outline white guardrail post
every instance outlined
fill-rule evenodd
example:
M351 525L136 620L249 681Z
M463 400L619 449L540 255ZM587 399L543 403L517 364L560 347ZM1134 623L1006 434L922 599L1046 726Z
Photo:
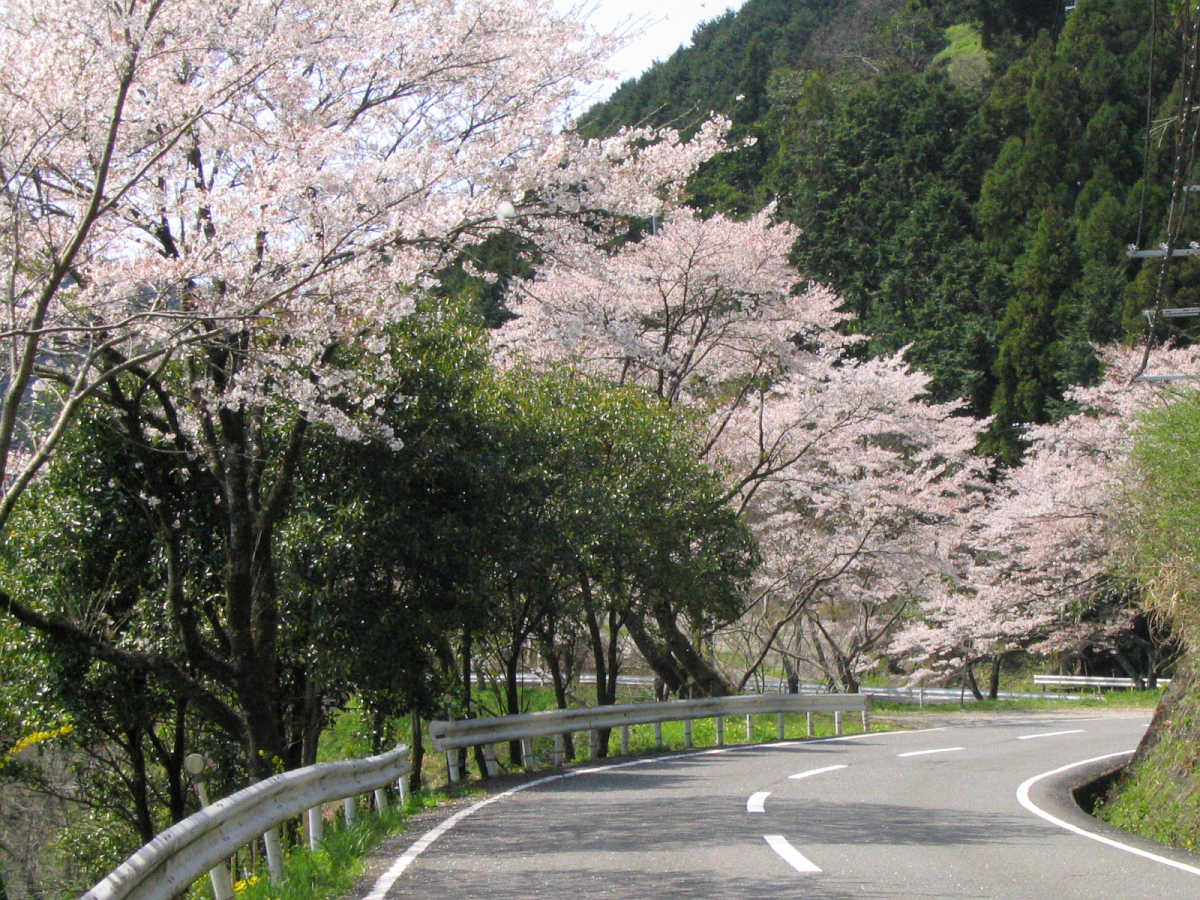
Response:
M200 753L187 754L184 760L184 769L192 777L199 802L202 809L210 805L205 774L213 768L212 762ZM210 870L209 874L215 900L233 900L234 896L233 881L226 860L222 860Z
M320 832L320 804L358 797L402 780L411 769L409 747L401 745L387 753L363 759L321 764L277 775L214 802L156 836L82 896L82 900L155 900L182 895L199 876L220 866L239 849L263 836L267 845L268 867L273 879L282 878L282 859L276 826L307 811L310 837ZM222 891L214 881L214 892L222 897ZM203 758L199 758L200 773L204 770Z

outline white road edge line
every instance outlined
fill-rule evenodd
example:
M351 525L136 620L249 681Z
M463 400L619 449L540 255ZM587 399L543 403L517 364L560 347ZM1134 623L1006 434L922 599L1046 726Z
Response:
M1132 846L1102 835L1094 833L1060 819L1036 806L1029 797L1030 788L1038 782L1071 769L1114 757L1130 755L1134 750L1112 753L1072 763L1032 777L1023 782L1016 791L1016 798L1025 809L1053 824L1078 835L1126 852L1196 875L1200 875L1199 868Z
M1066 735L1084 733L1084 729L1067 730L1018 736L1016 740L1026 740Z
M821 869L815 865L789 843L784 836L776 834L762 836L766 842L780 857L797 871L804 874L820 873Z
M846 768L847 764L837 764L798 773L788 776L792 780L797 780L828 772Z
M411 845L406 850L377 880L363 900L382 900L409 865L433 843L462 820L488 805L528 789L558 780L635 766L645 765L696 756L721 754L743 746L731 746L646 757L567 771L554 774L517 785L505 791L480 801L454 814L426 833ZM783 746L778 743L750 746Z
M895 735L903 735L920 734L947 730L948 725L930 728L920 729L858 733L833 737L782 742L777 742L771 745L776 747L797 746L834 742L854 741L866 738L887 737Z
M960 745L954 747L950 747L913 751L897 754L898 757L909 757L954 752L966 749Z
M753 793L748 799L746 803L746 811L749 813L765 813L765 801L771 792L767 791Z
M381 900L412 862L432 844L460 821L492 803L533 787L557 780L633 766L644 765L694 756L722 754L731 750L755 747L785 748L845 739L849 737L863 737L945 730L943 727L909 731L883 732L816 740L771 742L758 745L738 745L648 757L563 772L517 785L510 789L480 801L452 815L413 843L374 884L371 891L362 900Z

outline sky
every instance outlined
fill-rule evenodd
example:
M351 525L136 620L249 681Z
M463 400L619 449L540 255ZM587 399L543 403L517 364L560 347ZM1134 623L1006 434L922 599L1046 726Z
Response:
M589 20L599 31L628 31L631 36L628 46L613 58L612 67L621 73L618 80L598 86L590 101L601 101L622 81L639 75L657 60L665 60L682 44L689 44L693 31L698 24L719 17L728 9L737 10L744 0L595 0L583 9Z

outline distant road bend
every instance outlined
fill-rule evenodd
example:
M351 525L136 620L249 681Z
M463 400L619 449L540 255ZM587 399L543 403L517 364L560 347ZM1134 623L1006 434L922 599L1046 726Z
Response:
M503 898L560 897L817 897L1192 898L1200 896L1200 859L1125 835L1091 819L1065 801L1065 782L1117 763L1135 747L1147 724L1147 713L1132 715L1026 715L968 722L942 728L726 748L599 764L535 778L456 812L434 829L403 836L361 900L442 896Z

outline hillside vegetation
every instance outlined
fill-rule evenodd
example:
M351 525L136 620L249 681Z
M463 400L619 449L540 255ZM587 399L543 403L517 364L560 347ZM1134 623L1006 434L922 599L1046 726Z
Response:
M1134 472L1125 519L1128 537L1127 555L1130 574L1143 586L1146 602L1157 615L1170 622L1185 647L1182 658L1190 662L1179 667L1171 686L1124 777L1115 783L1099 812L1110 823L1192 851L1200 844L1200 677L1195 662L1200 655L1200 547L1200 498L1195 489L1195 474L1200 463L1200 397L1194 393L1146 418L1133 456Z
M1143 140L1148 115L1157 122L1173 111L1180 43L1142 0L1080 3L1067 15L1060 5L981 0L941 3L869 0L751 0L740 10L697 28L693 42L586 114L582 127L596 134L645 120L689 124L713 107L731 117L739 134L755 138L754 145L713 160L691 182L696 202L710 209L744 213L774 200L780 214L803 229L793 255L800 271L835 288L876 354L908 346L907 359L933 376L936 398L965 397L976 414L997 416L985 448L1007 461L1020 453L1019 424L1046 421L1059 414L1064 389L1098 374L1091 346L1140 332L1156 268L1126 259L1125 245L1158 243L1172 156L1170 142ZM1185 287L1186 274L1166 285L1168 296Z

